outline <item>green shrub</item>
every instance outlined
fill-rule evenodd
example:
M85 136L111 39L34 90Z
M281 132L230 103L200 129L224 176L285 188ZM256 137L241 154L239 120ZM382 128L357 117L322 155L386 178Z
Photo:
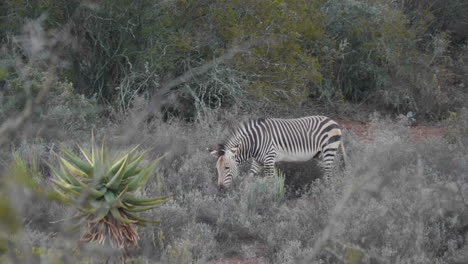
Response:
M106 108L99 106L96 98L86 98L83 94L78 94L71 82L57 80L52 84L45 103L33 114L33 120L39 127L41 122L45 122L49 124L49 128L44 128L45 132L56 133L53 129L57 129L73 131L81 130L84 131L90 129L91 125L101 118L105 112ZM41 70L40 66L28 66L22 69L22 73L12 72L5 80L6 84L6 88L1 94L1 99L4 103L0 107L0 122L5 120L13 116L24 108L26 101L32 97L37 95L44 85L47 73ZM33 132L37 133L41 129L37 129ZM42 136L39 134L34 134L34 136Z
M399 0L394 2L396 8L401 8L409 18L412 24L416 24L420 23L424 20L430 20L430 22L424 29L420 31L421 37L428 38L426 37L437 34L440 32L447 32L453 41L450 45L461 45L468 37L468 30L462 25L468 21L464 14L467 12L468 8L466 1L462 0L442 1L444 0L428 0L406 1Z
M462 146L468 143L468 108L463 108L458 112L451 112L448 118L444 122L446 126L445 133L445 138L451 143L456 143Z
M280 170L276 168L274 170L273 186L273 199L276 201L280 201L284 199L285 195L285 174Z
M320 66L316 57L312 54L310 45L324 34L321 22L322 14L317 10L318 1L266 1L224 1L214 8L212 13L211 22L215 27L217 35L227 43L237 42L241 39L252 39L268 37L273 40L253 48L249 53L239 55L234 59L233 64L238 69L253 77L250 84L245 87L249 94L261 99L293 104L302 103L310 93L310 85L321 81L322 77L319 70Z

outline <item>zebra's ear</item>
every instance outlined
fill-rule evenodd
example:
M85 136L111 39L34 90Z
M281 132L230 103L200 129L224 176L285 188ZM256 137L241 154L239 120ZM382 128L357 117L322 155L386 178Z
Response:
M239 145L236 145L236 146L230 149L230 150L232 153L236 153L238 151L239 147Z
M218 150L214 150L210 148L207 148L207 151L209 151L211 155L212 155L217 158L219 157L219 153Z

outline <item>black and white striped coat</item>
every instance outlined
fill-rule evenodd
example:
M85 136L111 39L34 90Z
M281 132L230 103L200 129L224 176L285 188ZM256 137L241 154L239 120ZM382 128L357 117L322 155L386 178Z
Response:
M339 148L341 147L344 155L344 148L342 142L342 132L338 124L329 118L324 116L311 116L295 119L275 119L277 118L251 120L240 124L240 126L221 144L219 144L217 150L210 150L211 154L218 158L217 166L218 172L218 185L220 188L228 186L232 180L238 173L238 165L252 158L251 174L258 174L263 168L266 176L273 176L275 162L283 161L286 162L301 162L309 160L315 157L320 157L326 177L329 177L332 172L334 161Z

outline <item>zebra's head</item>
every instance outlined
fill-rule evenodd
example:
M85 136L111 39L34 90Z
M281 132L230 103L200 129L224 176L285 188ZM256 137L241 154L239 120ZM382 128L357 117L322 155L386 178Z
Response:
M225 150L221 147L215 150L208 149L212 155L216 157L217 161L216 165L218 173L218 188L222 189L228 187L231 183L234 177L237 177L238 173L238 163L236 159L236 154L239 148L238 146Z

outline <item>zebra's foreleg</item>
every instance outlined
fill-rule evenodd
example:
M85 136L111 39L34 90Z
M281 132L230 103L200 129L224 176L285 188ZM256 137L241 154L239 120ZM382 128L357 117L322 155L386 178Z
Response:
M252 164L248 174L248 176L252 176L255 175L260 174L263 168L263 164L254 159L252 160Z
M274 160L264 162L264 176L268 178L271 177L271 178L274 177L274 168L275 164Z

